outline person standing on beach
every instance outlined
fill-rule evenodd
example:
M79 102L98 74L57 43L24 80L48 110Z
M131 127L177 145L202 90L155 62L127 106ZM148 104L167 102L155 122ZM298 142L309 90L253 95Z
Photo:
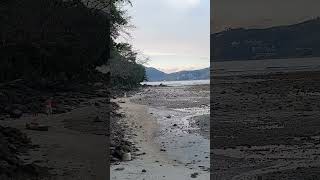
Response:
M38 125L38 112L36 111L32 113L32 117L31 124L34 125Z
M50 97L46 102L46 112L48 116L53 114L51 113L53 112L52 109L52 97Z

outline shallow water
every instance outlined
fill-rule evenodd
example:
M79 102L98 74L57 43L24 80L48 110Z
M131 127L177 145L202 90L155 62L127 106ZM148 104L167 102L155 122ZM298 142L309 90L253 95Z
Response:
M204 106L200 108L198 107L190 108L174 109L162 107L153 108L149 108L149 112L153 114L156 117L160 127L156 137L156 141L160 144L163 149L165 149L169 159L177 161L177 162L185 165L189 168L201 170L208 170L210 166L210 144L209 140L194 131L190 131L198 128L191 125L193 117L209 114L210 111L208 106Z
M182 86L197 85L201 85L210 84L210 80L193 80L189 81L167 81L151 82L143 82L140 84L145 85L151 85L153 86L163 84L163 85L172 86Z
M212 65L214 77L215 76L242 75L253 74L261 74L283 72L311 71L316 71L320 70L320 57L314 58L302 58L280 59L258 60L229 61L219 62L213 62Z

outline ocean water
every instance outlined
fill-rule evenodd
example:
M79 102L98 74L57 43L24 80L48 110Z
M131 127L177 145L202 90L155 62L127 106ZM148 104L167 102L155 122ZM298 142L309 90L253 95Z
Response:
M199 85L210 84L210 80L193 80L189 81L166 81L150 82L143 82L140 84L145 85L159 85L161 84L169 86L184 86L195 85Z
M214 62L212 63L211 72L213 76L224 76L233 75L262 74L282 72L286 72L309 71L320 71L320 56L315 58L304 58L284 59L280 59L258 60L252 60L234 61Z

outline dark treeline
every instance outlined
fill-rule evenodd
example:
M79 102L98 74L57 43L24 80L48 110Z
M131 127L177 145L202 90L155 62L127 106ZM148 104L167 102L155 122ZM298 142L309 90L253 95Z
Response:
M119 43L121 44L115 44L114 47L111 52L110 66L111 74L111 83L114 88L121 88L130 89L135 87L141 82L145 79L146 75L145 74L145 67L142 65L137 63L137 53L132 50L132 46L128 44L124 43Z
M241 28L235 29L230 29L217 33L211 35L211 40L213 47L211 50L212 59L216 61L239 60L271 59L303 58L312 57L320 57L320 18L315 18L299 23L290 25L273 27L261 29L245 29Z
M102 11L97 11L89 8L79 1L72 1L64 2L60 0L13 0L11 1L2 1L0 7L1 16L0 21L1 27L0 31L1 35L0 58L0 81L2 82L14 80L19 78L36 80L41 79L61 81L87 80L94 71L96 66L106 63L109 52L108 34L109 30L108 15Z
M77 82L100 81L108 82L110 73L102 74L95 70L97 66L108 64L112 72L112 82L114 86L125 85L135 85L142 81L144 76L144 71L141 66L136 61L136 54L128 44L123 44L115 43L114 40L119 36L121 31L128 26L128 19L125 11L121 9L124 3L130 3L129 1L121 0L116 0L111 3L107 1L92 0L88 2L83 2L79 0L61 1L63 0L12 0L0 2L0 22L1 26L0 31L0 82L6 82L19 79L31 80L35 82L39 81L52 82Z
M126 11L121 9L124 4L127 3L132 5L130 0L116 0L111 9L111 43L112 43L111 47L109 64L111 75L111 85L115 88L121 88L130 89L137 86L141 82L146 79L146 74L144 66L140 63L138 63L139 59L138 54L129 43L118 43L114 41L119 37L121 32L127 33L126 31L128 27L130 27L129 23L130 17L126 16Z

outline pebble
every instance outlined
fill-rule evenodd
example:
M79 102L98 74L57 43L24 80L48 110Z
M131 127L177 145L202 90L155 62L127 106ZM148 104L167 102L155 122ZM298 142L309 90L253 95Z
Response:
M200 174L198 173L193 173L192 175L191 173L191 178L198 178L196 177Z
M119 167L121 168L116 168L115 171L122 171L126 168L123 167Z

